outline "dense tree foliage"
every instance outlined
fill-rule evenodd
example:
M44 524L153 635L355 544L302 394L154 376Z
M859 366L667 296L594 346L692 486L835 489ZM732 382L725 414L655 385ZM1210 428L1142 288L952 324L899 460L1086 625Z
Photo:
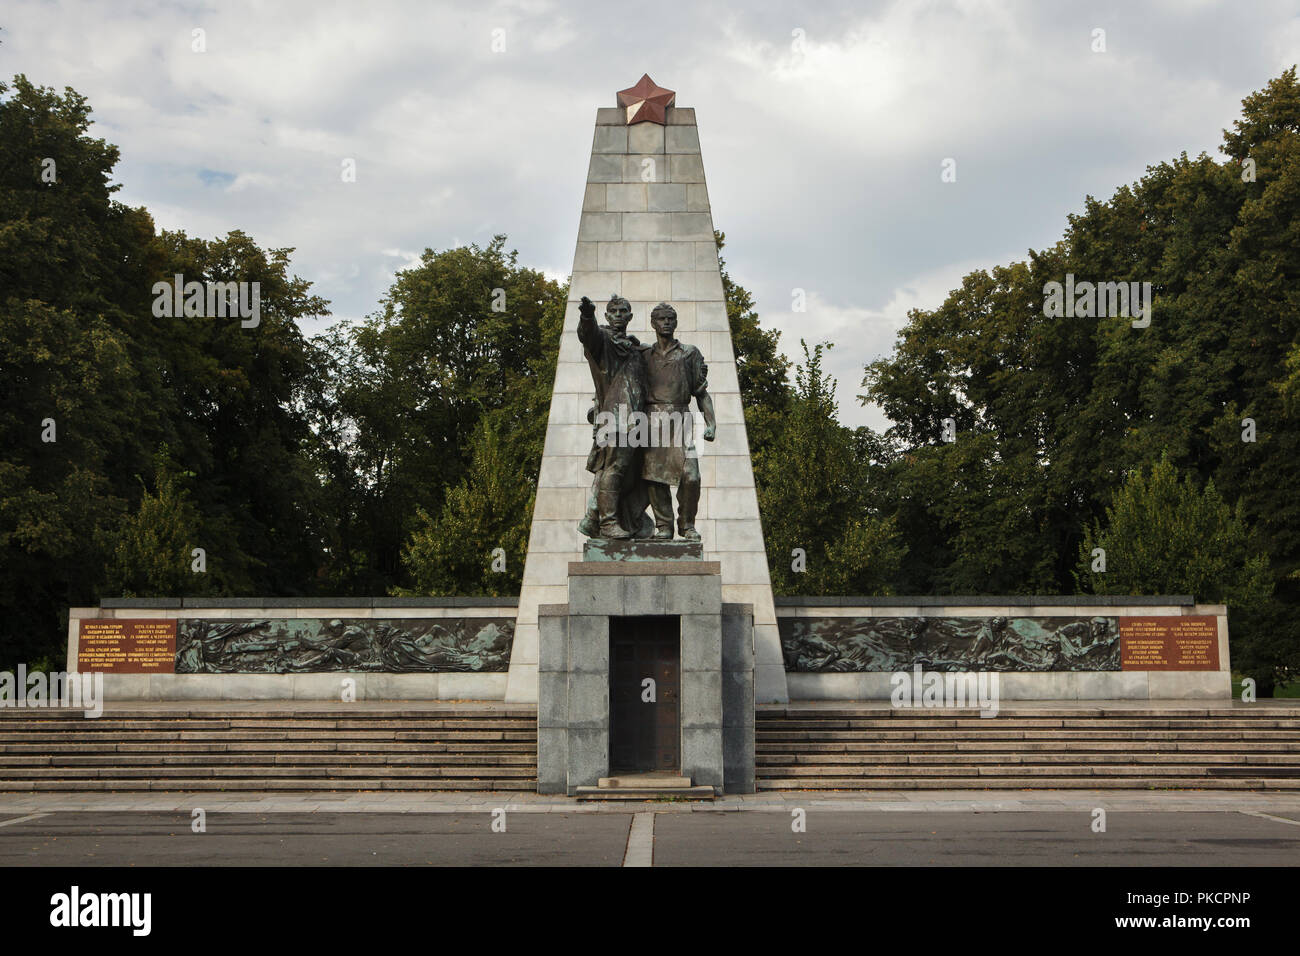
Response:
M505 251L505 236L497 236L485 249L474 245L438 252L426 250L418 266L399 272L380 310L355 329L338 330L335 340L346 339L345 368L336 394L339 411L351 424L351 440L333 480L343 482L348 492L349 551L336 576L343 591L380 594L388 588L458 578L454 591L487 587L494 594L507 585L498 576L478 577L489 570L491 549L510 548L507 567L517 590L531 512L532 490L540 464L567 289L534 270L518 267L516 253ZM504 536L503 540L459 542L460 556L426 546L407 547L413 532L436 535L472 526ZM513 481L524 483L528 494L505 501L513 510L504 516L486 513L501 503L502 489L488 489L485 456L510 467Z
M156 230L147 212L114 202L111 176L118 150L87 135L90 111L82 96L35 87L21 76L0 88L0 441L0 650L7 661L57 658L69 606L88 604L107 593L305 593L315 589L325 535L311 448L317 441L304 412L302 394L321 374L297 321L326 310L305 281L288 275L289 249L263 251L239 231L214 242ZM156 317L154 285L181 273L187 281L260 282L260 323L244 329L238 318ZM202 577L190 571L192 547L205 549L207 570ZM183 558L183 574L170 563Z
M1167 456L1150 467L1131 472L1106 509L1105 520L1086 529L1080 551L1078 576L1086 582L1087 590L1099 594L1189 594L1208 602L1224 602L1239 606L1255 606L1268 597L1272 587L1266 558L1253 546L1249 530L1239 513L1222 500L1211 479L1199 490L1189 475L1180 479Z
M403 554L412 576L414 594L472 594L506 595L519 594L531 520L535 483L526 476L536 476L540 463L540 452L534 457L513 443L499 413L484 416L472 438L469 472L448 491L440 514L433 518L422 508L417 508L418 521Z
M772 424L768 445L754 456L755 476L774 591L785 594L888 593L905 547L898 539L892 518L882 519L873 512L864 480L870 463L863 458L867 446L837 420L836 381L822 370L824 343L811 348L801 342L805 360L796 368L796 381L783 415Z

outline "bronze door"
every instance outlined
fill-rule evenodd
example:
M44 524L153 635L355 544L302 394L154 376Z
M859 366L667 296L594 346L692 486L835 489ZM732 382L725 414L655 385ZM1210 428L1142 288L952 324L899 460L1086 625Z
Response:
M676 616L610 618L611 661L610 710L610 773L661 771L680 772L679 687L680 655L680 621Z

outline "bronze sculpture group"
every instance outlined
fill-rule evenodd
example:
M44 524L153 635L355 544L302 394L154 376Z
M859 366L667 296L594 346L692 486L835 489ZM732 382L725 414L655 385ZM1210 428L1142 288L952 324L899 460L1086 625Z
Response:
M586 467L594 476L592 491L579 531L590 538L615 539L644 538L673 539L672 486L677 488L676 534L689 541L701 540L694 525L702 486L689 401L694 398L705 420L704 440L713 441L717 432L714 407L707 390L707 367L698 348L676 340L677 314L670 304L660 303L650 314L657 341L645 345L625 332L632 317L631 304L621 296L613 296L606 307L606 326L596 324L594 303L584 296L579 307L578 336L583 345L595 388L595 402L587 417L593 426L593 444ZM648 505L654 517L645 514Z

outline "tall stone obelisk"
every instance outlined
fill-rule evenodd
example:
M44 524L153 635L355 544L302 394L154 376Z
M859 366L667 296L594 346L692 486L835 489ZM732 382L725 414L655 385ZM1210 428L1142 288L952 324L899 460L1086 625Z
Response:
M679 318L677 337L702 351L717 415L717 441L702 442L703 422L695 429L703 489L696 526L703 538L704 559L721 561L722 601L754 605L755 702L786 702L788 696L771 588L694 109L672 107L674 95L647 78L618 96L624 106L598 109L562 337L519 604L506 700L536 702L538 682L538 605L567 602L568 562L582 560L584 538L576 528L585 511L593 476L584 468L594 432L586 417L593 393L591 375L577 336L578 303L585 294L598 304L598 320L611 294L627 297L635 314L627 332L648 343L655 341L648 317L660 300L674 305Z

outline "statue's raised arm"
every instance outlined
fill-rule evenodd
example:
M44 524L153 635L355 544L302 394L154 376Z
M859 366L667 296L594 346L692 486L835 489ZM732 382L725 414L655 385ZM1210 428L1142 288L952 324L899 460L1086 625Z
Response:
M599 360L602 351L603 336L595 318L595 305L587 296L583 296L579 305L578 337L590 355Z
M622 539L648 535L653 526L645 513L649 497L640 479L640 450L622 439L631 416L644 414L646 385L645 348L625 333L633 315L629 302L620 296L612 296L605 311L606 326L596 324L594 303L584 295L579 304L578 334L591 372L596 399L594 417L598 436L588 457L587 469L594 474L592 501L578 530L591 537Z

